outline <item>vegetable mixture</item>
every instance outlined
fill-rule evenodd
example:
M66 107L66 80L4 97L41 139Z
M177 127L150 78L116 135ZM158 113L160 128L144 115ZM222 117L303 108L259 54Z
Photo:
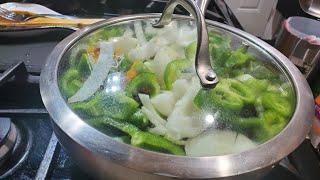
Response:
M281 71L270 61L258 58L253 48L236 44L229 35L210 30L209 34L211 63L220 80L216 87L212 89L203 89L195 72L194 65L196 46L196 28L185 21L173 22L161 29L153 28L149 21L136 21L133 23L107 27L96 31L83 39L70 50L64 65L64 69L59 76L59 84L61 92L72 109L88 123L116 140L149 150L177 155L198 156L213 156L240 152L253 148L275 136L286 126L295 108L295 98L291 83Z

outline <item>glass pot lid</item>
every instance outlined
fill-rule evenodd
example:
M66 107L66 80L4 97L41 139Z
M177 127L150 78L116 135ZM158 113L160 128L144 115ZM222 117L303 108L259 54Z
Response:
M208 26L210 58L212 66L219 79L219 83L212 89L202 89L194 67L197 32L193 20L173 20L169 25L159 29L151 26L152 20L138 20L124 22L98 29L85 36L72 46L65 54L60 62L58 76L60 92L72 110L87 123L102 132L118 141L149 150L177 155L196 156L213 156L237 153L254 148L275 136L287 125L294 111L296 99L293 86L287 75L274 58L265 51L239 36L215 27Z

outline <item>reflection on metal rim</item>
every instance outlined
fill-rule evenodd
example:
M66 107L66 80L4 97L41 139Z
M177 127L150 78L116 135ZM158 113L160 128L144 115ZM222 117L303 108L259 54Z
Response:
M219 156L205 157L191 157L177 156L148 151L118 142L107 136L85 123L72 111L64 100L59 91L57 77L59 64L62 57L66 51L77 41L87 34L103 26L140 19L154 18L158 18L160 14L143 14L139 15L127 16L116 18L112 18L106 21L100 22L84 28L74 33L58 44L49 57L41 75L40 88L43 101L55 124L68 136L75 142L82 147L87 149L105 158L100 161L110 161L125 167L146 173L161 174L168 174L179 177L200 178L211 178L238 175L267 167L279 161L290 153L303 141L311 126L311 119L314 113L313 106L313 97L310 89L304 77L294 65L282 54L266 43L247 33L223 24L211 21L207 21L208 26L231 32L236 35L247 40L254 46L263 50L277 60L278 65L282 67L286 74L290 77L295 89L297 101L295 113L286 127L275 137L253 149L237 154L231 154ZM82 124L76 130L74 124ZM188 19L184 16L174 16L178 18Z

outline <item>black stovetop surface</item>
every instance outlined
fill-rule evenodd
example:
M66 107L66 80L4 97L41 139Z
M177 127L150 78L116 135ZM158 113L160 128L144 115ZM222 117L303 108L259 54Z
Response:
M51 120L44 107L40 95L38 82L41 68L44 63L47 56L56 44L72 32L63 30L55 30L31 35L27 33L26 36L12 36L0 35L0 73L14 65L18 65L20 69L16 71L15 78L9 78L4 82L0 82L0 117L9 117L13 123L17 126L21 133L20 141L23 150L14 150L13 154L0 168L0 179L23 179L27 180L32 179L91 179L91 177L83 172L73 161L59 144L53 132L51 124ZM148 4L135 3L135 6L122 6L119 9L119 4L115 3L113 4L108 1L100 1L72 0L68 1L58 0L26 0L23 2L36 2L62 13L67 14L83 16L102 16L109 17L110 15L127 14L143 12L160 12L164 5L163 1L159 0L154 0L150 6L150 0L142 0ZM311 146L310 142L307 139L303 144L279 165L274 166L273 170L262 179L286 179L290 180L299 179L320 179L320 162L319 158ZM217 18L207 14L208 18L236 26L238 25L229 12L221 12L222 7L212 3L209 7L212 12L216 12L222 16ZM116 0L121 6L125 0ZM25 64L27 72L22 68ZM15 164L19 159L21 163ZM283 165L289 163L289 166Z

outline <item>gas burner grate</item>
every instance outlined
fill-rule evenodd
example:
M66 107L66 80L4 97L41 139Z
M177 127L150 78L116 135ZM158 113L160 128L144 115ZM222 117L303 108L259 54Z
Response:
M12 131L11 129L12 134L16 136L16 138L12 151L9 152L11 153L8 153L6 158L2 164L2 166L0 163L0 179L4 179L8 177L17 171L23 164L27 158L33 143L33 137L29 128L24 122L17 122L13 124L12 125Z
M10 157L12 150L14 147L16 142L17 136L17 131L14 125L12 124L11 123L10 119L6 118L0 118L0 132L1 137L0 150L0 167L3 166L6 161L8 157Z

